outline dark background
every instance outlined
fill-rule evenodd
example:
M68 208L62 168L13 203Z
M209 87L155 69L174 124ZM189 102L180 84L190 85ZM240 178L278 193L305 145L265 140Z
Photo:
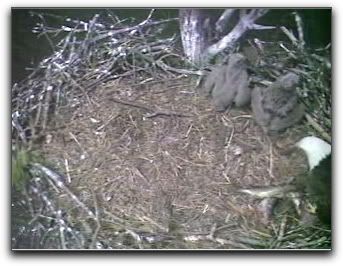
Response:
M135 18L138 22L144 20L149 13L150 9L75 9L12 9L11 19L12 35L11 33L12 63L12 84L21 80L27 76L30 72L24 68L36 66L39 61L51 54L52 50L44 36L37 38L37 34L32 33L33 28L37 22L41 22L37 16L31 16L30 11L53 14L61 16L65 18L69 17L73 19L78 19L86 21L90 20L95 14L100 14L100 18L106 19L109 12L116 15L120 18ZM311 48L322 47L331 42L331 9L296 9L303 18L304 23L305 39L307 46ZM282 25L295 30L294 18L290 9L273 9L258 22L267 25ZM153 16L155 18L169 18L178 16L178 9L157 9ZM64 25L63 19L48 17L47 20L49 26ZM264 35L270 38L271 34L264 31L253 32L262 39ZM178 26L176 22L168 29L173 32L178 31ZM222 12L219 10L212 10L212 12Z

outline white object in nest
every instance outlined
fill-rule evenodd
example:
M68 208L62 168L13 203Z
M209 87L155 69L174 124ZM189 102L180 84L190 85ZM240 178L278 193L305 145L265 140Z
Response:
M319 138L312 136L307 136L309 137L305 137L298 142L297 141L296 146L304 150L307 156L310 170L311 170L315 167L326 157L331 154L331 145L323 140Z

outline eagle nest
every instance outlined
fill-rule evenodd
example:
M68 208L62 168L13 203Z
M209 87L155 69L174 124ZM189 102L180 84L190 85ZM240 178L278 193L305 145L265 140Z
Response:
M296 152L290 154L284 152L299 139L311 133L311 128L304 121L281 134L276 141L267 137L252 118L250 109L232 109L223 113L215 112L209 100L201 97L197 93L194 80L184 75L177 75L153 63L167 54L177 56L164 48L171 46L172 38L157 42L149 39L151 32L144 29L163 24L148 20L118 34L131 33L136 29L136 34L101 43L102 51L91 39L78 43L70 40L79 33L74 29L60 44L61 51L43 61L38 69L25 81L13 87L12 144L14 155L21 156L18 150L38 151L44 162L21 160L30 178L21 171L16 182L13 189L12 222L12 247L17 248L65 248L74 249L87 248L110 249L201 249L306 248L330 247L331 239L327 230L319 227L302 226L294 212L283 212L271 217L259 198L237 192L240 188L274 186L281 186L289 182L289 178L302 172L307 168L305 158ZM96 33L98 25L95 17L91 22L89 38ZM131 55L123 48L130 46ZM93 62L103 62L94 67Z

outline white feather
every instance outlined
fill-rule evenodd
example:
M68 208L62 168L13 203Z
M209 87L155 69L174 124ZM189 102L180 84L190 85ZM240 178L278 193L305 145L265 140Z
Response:
M308 161L310 170L311 170L320 163L320 161L324 159L327 156L331 154L331 145L323 140L319 138L312 136L307 136L309 137L305 137L298 142L297 141L296 146L304 150L307 156Z

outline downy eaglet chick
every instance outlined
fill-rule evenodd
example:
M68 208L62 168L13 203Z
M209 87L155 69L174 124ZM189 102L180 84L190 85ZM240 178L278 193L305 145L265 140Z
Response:
M208 76L204 84L203 92L208 95L211 95L215 106L216 111L224 111L234 103L237 107L241 107L248 104L251 98L251 90L249 87L249 82L247 70L247 59L242 55L237 53L231 55L227 65L216 66Z
M301 120L304 114L305 109L303 104L298 101L298 97L296 93L296 87L299 82L299 76L293 73L289 73L280 77L267 88L263 88L257 87L252 90L252 99L251 104L255 120L262 127L265 132L270 134L277 133L291 126Z
M224 72L225 82L220 86L215 86L212 92L212 96L215 107L217 111L224 111L234 103L236 107L241 107L249 103L251 98L251 91L249 87L249 82L247 70L247 61L246 57L241 54L237 53L231 55L228 63L227 67Z

